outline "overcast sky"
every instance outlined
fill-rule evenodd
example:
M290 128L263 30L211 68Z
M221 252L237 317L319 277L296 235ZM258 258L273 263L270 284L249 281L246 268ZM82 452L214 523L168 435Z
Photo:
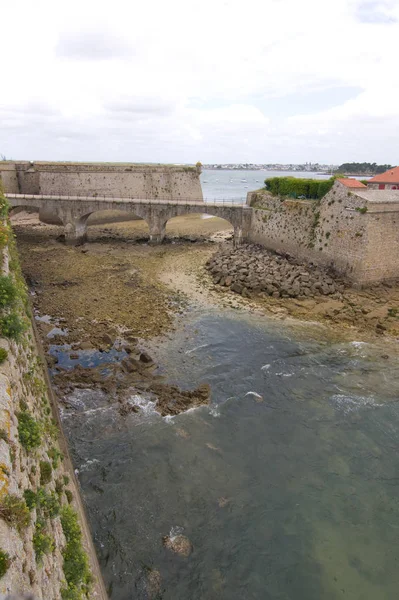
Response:
M11 159L83 160L149 162L327 162L366 161L399 164L399 0L204 0L195 3L184 0L111 0L69 0L64 4L53 0L22 0L1 3L2 43L0 113L0 153Z

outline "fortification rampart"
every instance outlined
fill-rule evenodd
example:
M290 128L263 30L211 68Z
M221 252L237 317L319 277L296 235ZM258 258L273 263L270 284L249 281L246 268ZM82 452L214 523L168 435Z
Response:
M361 285L382 281L399 279L399 191L392 191L357 189L352 190L337 181L329 193L320 201L289 200L277 198L265 191L252 192L248 194L247 202L254 208L249 236L251 241L258 243L278 252L287 253L302 260L310 261L321 266L330 267L350 280Z
M183 166L144 165L132 164L38 162L18 162L2 161L0 165L0 179L3 184L4 192L11 193L74 196L105 196L110 197L148 199L172 199L176 201L181 198L198 201L203 200L201 185L199 180L200 168Z
M88 163L34 162L22 161L18 162L4 161L0 163L0 181L5 193L21 194L75 196L94 197L106 197L171 200L188 202L187 200L199 202L203 201L202 189L199 177L201 171L200 167L131 164L127 163ZM39 213L40 221L52 224L61 224L59 218L44 207ZM117 215L99 215L92 217L91 224L118 220ZM125 216L118 217L122 220L137 218L133 215L129 217Z

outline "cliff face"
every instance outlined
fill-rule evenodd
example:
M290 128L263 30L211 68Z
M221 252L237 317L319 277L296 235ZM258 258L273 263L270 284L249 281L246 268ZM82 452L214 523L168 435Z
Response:
M2 271L0 275L0 503L0 595L30 593L37 599L65 599L76 600L87 597L106 598L89 535L65 441L59 428L57 408L54 404L30 319L30 310L24 282L19 269L18 257L5 216L6 209L4 199L0 198L3 223L0 227L0 239Z

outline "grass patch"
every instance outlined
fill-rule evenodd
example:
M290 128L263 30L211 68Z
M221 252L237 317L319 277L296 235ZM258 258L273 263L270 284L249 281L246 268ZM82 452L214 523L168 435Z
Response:
M11 563L10 557L8 553L0 549L0 578L2 578L6 573Z
M6 349L2 348L0 348L0 364L4 363L8 356L8 353Z
M63 566L64 573L68 588L64 588L61 595L64 600L77 600L88 591L91 580L88 559L82 545L82 535L77 514L71 506L64 506L61 511L61 522L66 541L66 545L62 552L64 561Z
M28 452L35 448L39 447L41 443L41 430L40 425L32 416L27 410L23 410L17 414L18 422L18 433L19 439L24 449Z
M0 517L4 519L8 524L14 527L19 531L21 531L27 527L30 523L30 514L29 509L24 499L13 494L9 494L4 497L0 503Z
M13 339L17 341L19 340L21 336L26 330L27 326L24 320L21 319L19 315L14 312L4 316L0 320L0 325L1 335L5 337Z
M53 469L56 469L58 466L60 458L62 461L63 457L63 456L61 452L56 448L53 447L48 451L48 455L52 462Z
M36 562L40 563L42 560L44 554L48 554L54 550L54 541L52 537L46 533L45 526L41 520L37 520L35 527L35 531L33 535L33 545L35 552Z
M51 482L52 477L52 466L50 462L48 461L40 461L40 485L44 485Z
M54 518L59 515L61 507L57 493L53 492L48 494L44 488L39 488L36 494L33 490L27 489L24 492L24 499L30 511L36 508L39 516L45 518Z
M0 308L4 308L9 306L13 304L17 296L17 290L10 275L0 275Z

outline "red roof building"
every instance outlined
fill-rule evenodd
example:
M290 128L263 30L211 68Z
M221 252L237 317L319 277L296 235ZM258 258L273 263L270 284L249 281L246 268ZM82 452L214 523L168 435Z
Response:
M366 186L360 181L356 179L346 178L340 178L336 180L346 187L351 188L362 188L366 189Z
M368 188L373 189L389 189L393 190L398 189L399 191L399 166L398 166L388 170L387 171L372 178L368 182Z

